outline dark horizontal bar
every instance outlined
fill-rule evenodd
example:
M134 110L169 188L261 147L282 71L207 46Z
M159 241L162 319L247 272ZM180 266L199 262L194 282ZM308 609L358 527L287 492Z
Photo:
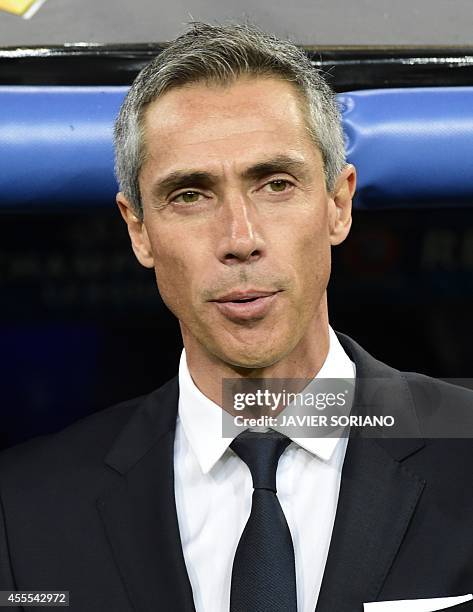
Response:
M355 89L418 86L446 86L469 85L473 82L473 47L368 47L364 46L350 47L311 47L305 47L315 67L323 70L337 92ZM164 48L165 44L149 43L120 45L74 44L46 47L12 47L0 48L0 85L129 85L140 69Z

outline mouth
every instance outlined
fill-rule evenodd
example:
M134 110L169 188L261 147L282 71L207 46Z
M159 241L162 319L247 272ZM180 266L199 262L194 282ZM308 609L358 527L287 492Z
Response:
M222 314L231 320L238 322L258 319L262 319L266 316L276 300L280 291L269 291L249 290L247 291L238 291L232 292L212 301Z

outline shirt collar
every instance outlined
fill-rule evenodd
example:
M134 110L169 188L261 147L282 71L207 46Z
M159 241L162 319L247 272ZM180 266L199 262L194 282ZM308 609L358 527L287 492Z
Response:
M185 349L182 350L179 367L179 398L178 415L188 442L198 461L203 473L209 472L232 442L232 438L222 437L222 408L203 394L194 383L187 365ZM329 350L324 363L315 378L355 378L355 365L348 357L331 327L329 325ZM325 461L329 460L333 453L339 440L338 438L294 438L292 440L300 446Z

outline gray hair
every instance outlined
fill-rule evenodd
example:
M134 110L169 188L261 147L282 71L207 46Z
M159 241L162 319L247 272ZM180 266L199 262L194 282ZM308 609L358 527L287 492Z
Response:
M313 67L306 53L290 41L281 40L251 24L212 25L193 21L190 29L172 42L138 74L123 103L115 124L114 135L116 161L115 169L120 188L141 219L143 214L139 184L139 173L145 159L143 124L144 111L148 105L171 89L190 83L204 82L209 85L226 85L245 75L252 76L275 77L293 83L304 109L308 132L321 153L324 164L326 185L329 192L333 190L337 177L345 165L345 150L339 110L334 93L319 71Z

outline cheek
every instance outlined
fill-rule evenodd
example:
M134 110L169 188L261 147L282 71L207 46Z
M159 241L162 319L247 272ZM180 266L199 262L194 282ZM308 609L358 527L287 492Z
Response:
M163 300L169 309L177 316L181 311L182 307L189 303L188 295L190 290L191 284L190 272L188 264L181 251L175 248L169 249L165 249L155 243L153 246L153 252L155 263L155 276L159 292Z
M158 242L157 238L152 241L155 266L155 276L160 295L167 306L179 319L183 316L187 319L198 306L199 300L199 289L205 285L204 278L205 272L208 268L208 261L204 260L202 241L192 241L188 234L185 239L181 232L173 232L170 236L165 237L161 235ZM181 237L176 240L176 235Z
M301 302L304 307L311 307L315 301L319 301L327 286L330 274L331 262L331 250L328 232L318 224L313 222L312 225L308 224L304 227L299 227L299 238L296 243L297 245L294 264L296 269L294 271L297 281L298 288L301 295Z
M297 226L292 235L292 241L296 248L297 257L302 263L302 267L306 268L316 273L318 265L330 259L330 244L328 227L325 218L306 216Z

